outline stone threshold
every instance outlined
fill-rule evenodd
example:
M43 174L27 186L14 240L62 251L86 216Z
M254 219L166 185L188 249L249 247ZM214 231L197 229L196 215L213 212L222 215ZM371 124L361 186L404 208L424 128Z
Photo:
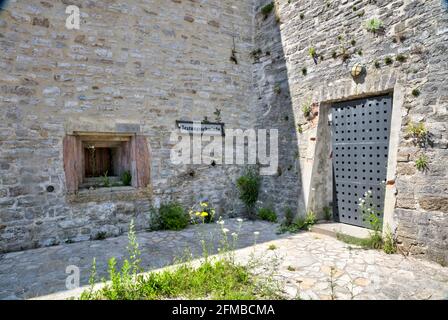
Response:
M338 234L342 234L358 238L365 239L370 236L370 229L355 226L341 223L337 222L320 222L310 228L312 232L329 236L336 238Z

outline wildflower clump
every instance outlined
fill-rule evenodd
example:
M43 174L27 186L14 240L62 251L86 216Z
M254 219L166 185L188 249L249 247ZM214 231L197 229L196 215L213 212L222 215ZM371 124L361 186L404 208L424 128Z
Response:
M214 221L215 213L216 212L208 200L209 199L205 199L201 201L200 202L200 203L192 208L189 212L190 218L193 224L202 223L210 223Z
M376 210L373 201L373 194L372 190L368 190L364 195L364 197L359 199L359 206L361 210L364 221L369 224L372 231L368 240L367 238L367 247L377 249L381 249L383 245L383 241L381 233L382 225L381 211Z
M252 271L259 265L259 257L251 256L251 260L246 264L241 264L236 261L234 251L237 247L238 236L244 221L239 217L236 230L232 225L226 229L224 220L220 217L217 222L216 234L211 234L211 240L217 237L218 242L202 239L198 240L204 246L203 259L198 264L194 263L188 258L175 266L158 271L141 274L144 270L140 266L141 262L139 245L138 244L133 221L131 223L128 239L129 243L127 247L129 255L119 268L117 258L110 258L108 265L109 282L96 286L97 277L96 262L94 258L89 282L90 286L80 296L80 300L165 300L190 299L243 300L266 299L284 299L279 282L270 275L266 277L260 277ZM194 215L198 212L202 215L211 205L202 201L199 205L203 211L197 210ZM275 271L278 266L274 260L267 265ZM260 232L256 231L253 236L255 244ZM218 251L218 255L210 257L208 253ZM206 244L210 244L211 248L205 248Z

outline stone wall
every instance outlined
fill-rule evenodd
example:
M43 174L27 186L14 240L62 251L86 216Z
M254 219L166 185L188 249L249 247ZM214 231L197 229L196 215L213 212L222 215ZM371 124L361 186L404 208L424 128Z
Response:
M345 100L388 92L400 95L393 105L402 116L397 123L401 131L397 133L398 155L391 154L398 159L398 164L392 162L391 168L397 166L396 171L388 177L388 187L396 197L396 209L391 223L396 231L402 251L426 255L432 259L446 264L448 260L448 195L448 169L446 165L448 142L447 123L448 93L448 12L440 0L422 1L391 1L387 0L365 1L286 1L278 0L274 11L265 19L261 13L261 8L271 1L258 1L256 10L255 49L262 53L254 71L260 92L259 108L264 112L271 104L274 113L270 113L268 123L273 126L284 127L290 130L283 137L290 142L283 144L281 150L286 166L292 165L302 182L297 186L297 179L289 179L289 174L277 182L281 189L303 195L303 204L299 205L299 210L314 209L322 217L321 207L332 202L327 166L330 149L321 146L329 143L328 136L322 128L326 122L315 119L306 119L301 109L304 104L312 103L319 106L320 115L326 117L327 110L333 101ZM416 122L423 121L431 134L432 143L426 149L416 146L408 136L407 127L410 121ZM385 31L381 34L373 34L365 29L365 22L374 17L383 20ZM350 75L351 66L357 61L366 65L366 76L356 81ZM421 153L429 157L429 171L420 173L415 167L415 161ZM297 138L298 166L290 154L297 147L289 143ZM309 47L314 47L318 56L316 64L309 54ZM280 84L283 93L275 95L276 82ZM391 64L386 64L386 57L391 57ZM412 94L414 89L419 89L419 95ZM291 107L295 116L289 115ZM400 55L406 59L396 58Z
M222 214L226 209L235 207L232 185L241 167L204 165L176 166L170 162L170 133L175 130L175 120L203 120L205 116L213 121L215 108L221 109L226 128L248 128L253 126L251 61L253 6L252 1L193 0L89 1L9 1L0 15L0 209L0 251L10 251L94 238L100 233L107 236L117 235L127 230L130 220L134 217L138 230L148 226L149 206L167 200L178 200L189 206L203 197L209 197ZM89 192L74 196L66 196L62 151L62 142L65 135L77 130L105 132L120 126L131 126L147 137L151 151L151 183L148 192ZM81 30L67 30L65 8L70 4L78 5L81 13ZM232 49L236 50L237 64L230 60ZM47 192L47 186L53 186L54 192Z
M448 212L447 136L448 104L448 13L441 1L381 0L331 1L277 0L275 9L265 16L260 12L267 0L228 1L210 0L70 1L11 1L0 15L0 115L3 120L0 124L0 251L9 251L92 238L100 231L112 236L127 230L130 219L134 218L139 229L147 227L149 207L170 199L189 205L208 196L221 214L237 214L242 210L235 188L235 180L243 167L232 165L175 165L170 162L170 134L175 128L175 120L213 120L215 108L221 109L226 128L279 129L279 167L275 176L263 178L260 206L273 206L281 217L289 207L298 216L312 209L322 218L323 207L332 205L332 190L329 133L326 119L333 102L392 92L394 96L396 152L391 154L387 205L392 210L388 221L396 232L402 250L446 263L448 258L447 220ZM65 135L77 130L103 131L122 126L135 128L148 139L151 152L151 182L148 190L66 196L61 143ZM407 124L423 120L430 133L431 143L427 148L418 147L407 135ZM81 7L81 30L67 30L65 8L69 3ZM371 34L365 27L366 20L375 17L384 21L384 33ZM366 75L355 81L349 74L355 61L366 65ZM430 159L428 172L418 172L414 163L421 153ZM304 104L312 105L312 115L306 119L301 109ZM316 48L316 63L309 54L309 47ZM231 61L232 48L236 51L237 64ZM47 186L54 186L54 192L47 192Z

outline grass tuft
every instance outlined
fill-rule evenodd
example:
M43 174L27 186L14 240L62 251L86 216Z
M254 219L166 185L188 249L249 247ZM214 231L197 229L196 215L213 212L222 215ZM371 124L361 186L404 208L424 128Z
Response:
M372 233L370 237L368 238L360 238L340 233L337 233L337 239L345 243L361 247L365 249L381 249L383 244L382 236L378 233Z
M277 215L274 210L273 210L269 208L262 208L258 210L258 215L260 219L271 222L277 222Z
M195 299L202 298L224 300L252 300L260 298L270 298L257 295L257 283L255 279L244 266L238 265L226 260L206 261L196 268L188 264L180 266L174 269L151 273L147 276L139 276L134 280L129 275L126 270L126 264L121 271L116 271L116 262L112 259L109 264L109 272L111 279L111 283L107 285L99 291L93 292L88 291L83 293L80 300L150 300L180 298Z

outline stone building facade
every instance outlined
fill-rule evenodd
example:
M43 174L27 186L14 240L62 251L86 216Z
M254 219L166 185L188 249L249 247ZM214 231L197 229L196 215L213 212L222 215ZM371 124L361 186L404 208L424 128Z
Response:
M333 202L331 123L332 106L336 102L388 94L393 98L392 125L386 184L384 222L394 230L403 251L423 255L442 263L448 262L448 169L444 162L448 156L447 122L448 118L448 13L443 1L378 0L334 1L277 0L271 12L263 13L262 8L271 1L259 0L235 1L206 0L60 1L9 1L0 14L0 115L0 251L12 251L94 238L100 233L110 237L125 232L132 218L139 230L149 226L150 207L167 200L178 200L188 207L207 196L222 215L238 215L242 207L235 189L235 181L245 166L206 163L199 165L174 165L169 159L174 143L170 138L178 120L200 121L205 119L215 121L217 108L225 128L274 128L279 130L279 166L276 175L263 177L261 202L274 207L280 216L289 208L299 216L312 209L322 219L324 207L331 207ZM81 191L75 182L84 178L78 170L84 163L75 156L85 143L105 148L120 145L121 150L135 150L116 167L125 167L138 176L149 169L133 186ZM431 145L419 146L408 134L409 122L423 122L429 133ZM80 7L81 25L79 31L65 28L67 6L72 4ZM371 33L366 28L366 20L377 18L383 23L383 32ZM428 171L419 172L414 162L423 154L429 158ZM353 78L350 73L355 62L363 65L365 71L360 78ZM311 109L305 118L304 105Z
M255 48L263 53L254 68L254 75L260 98L256 101L261 115L271 106L276 111L258 121L263 126L276 126L285 128L281 145L283 175L265 182L269 193L277 197L280 190L280 203L289 199L299 199L299 212L310 208L319 213L333 201L331 162L332 153L327 120L334 102L379 95L386 93L393 95L393 112L384 214L384 224L395 230L402 250L414 254L423 254L436 261L447 263L448 255L447 182L448 172L445 164L448 147L447 125L448 91L448 11L443 1L278 1L276 12L265 20L259 9L269 1L258 3L254 40ZM409 135L408 128L410 123L424 122L432 143L424 148L416 145ZM366 31L365 22L373 18L381 19L385 27L380 35ZM302 107L310 101L320 115L311 120L304 118ZM416 169L415 162L422 153L429 158L429 170L422 173ZM354 79L350 74L352 66L357 62L365 65L366 72L362 78ZM314 47L318 61L313 61L308 52ZM275 92L276 84L282 88L280 95Z

